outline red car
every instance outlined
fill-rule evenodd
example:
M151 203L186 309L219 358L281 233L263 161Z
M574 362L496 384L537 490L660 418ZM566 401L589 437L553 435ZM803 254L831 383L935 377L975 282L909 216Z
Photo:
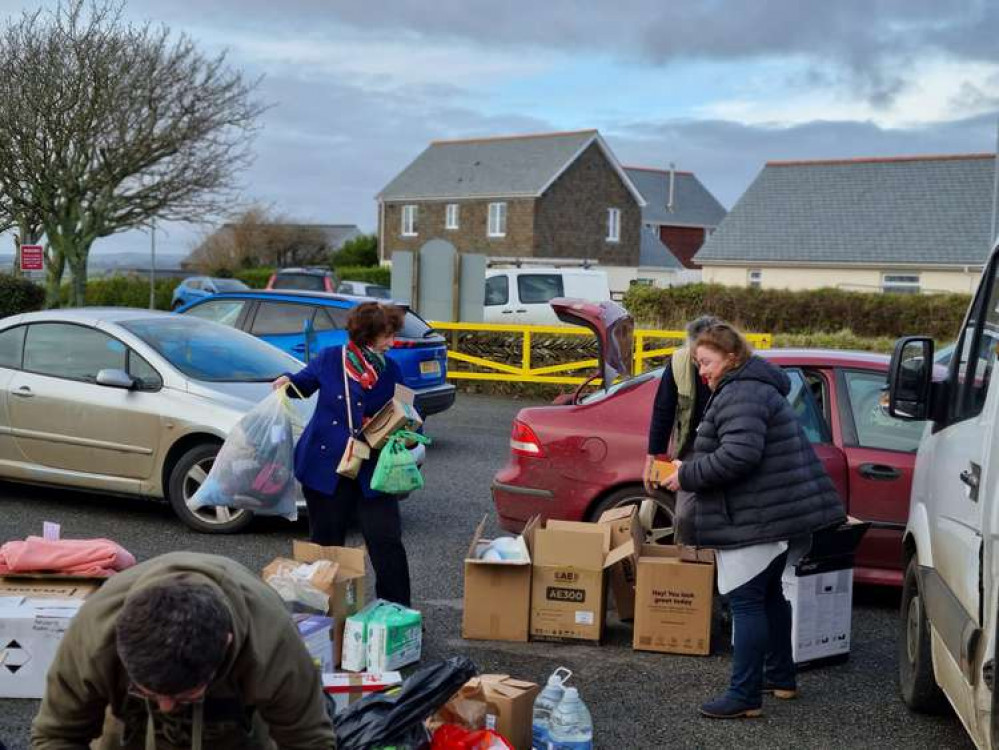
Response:
M611 387L582 396L583 388L549 406L522 409L513 423L509 461L494 477L492 493L502 527L516 533L532 515L571 520L593 520L607 509L650 499L641 485L652 409L661 369L630 377L632 321L625 311L613 303L596 304L560 299L551 302L561 320L592 328L600 343L600 373L608 383L623 378ZM857 552L856 579L864 583L902 585L901 540L907 517L913 466L924 423L905 422L889 416L881 403L890 358L872 353L805 349L760 351L761 355L784 368L793 383L789 398L817 452L844 499L848 513L872 524ZM672 495L655 492L644 512L653 511L651 541L661 541L672 535Z

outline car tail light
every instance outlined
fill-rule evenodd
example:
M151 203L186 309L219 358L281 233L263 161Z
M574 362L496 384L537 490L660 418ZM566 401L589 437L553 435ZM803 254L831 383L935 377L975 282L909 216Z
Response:
M544 457L545 455L540 442L533 430L526 424L518 420L514 420L513 425L510 442L511 452L518 455L533 457Z
M393 342L392 347L397 349L402 348L413 348L417 345L415 341L409 340L405 340L395 339Z

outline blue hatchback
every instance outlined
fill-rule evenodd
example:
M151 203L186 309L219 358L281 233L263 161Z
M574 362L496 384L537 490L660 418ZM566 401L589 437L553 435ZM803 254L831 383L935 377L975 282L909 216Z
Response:
M174 290L171 305L171 309L175 310L185 305L221 292L236 292L250 289L245 283L236 279L199 276L184 279Z
M250 333L304 361L316 355L321 348L343 344L347 341L346 320L351 309L370 298L320 292L248 290L250 291L221 293L179 308L176 312L228 325ZM406 308L404 324L389 355L401 368L404 384L416 393L415 406L423 417L446 410L454 403L456 386L446 381L447 358L446 340L417 315Z

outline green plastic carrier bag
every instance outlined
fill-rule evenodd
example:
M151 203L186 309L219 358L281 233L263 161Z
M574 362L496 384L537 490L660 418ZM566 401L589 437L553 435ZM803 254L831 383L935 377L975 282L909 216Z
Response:
M391 434L387 443L381 451L371 481L371 489L388 494L405 494L424 487L424 479L414 458L406 446L406 441L413 441L426 445L431 443L430 439L420 434L405 430L399 430Z

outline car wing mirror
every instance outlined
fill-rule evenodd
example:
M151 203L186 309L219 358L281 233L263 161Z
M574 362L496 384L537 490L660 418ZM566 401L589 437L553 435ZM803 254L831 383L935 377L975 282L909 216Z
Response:
M97 385L128 390L134 388L136 381L128 373L120 369L103 369L98 372L96 380Z
M893 353L889 371L888 394L888 413L895 417L908 420L925 420L930 416L934 344L931 338L924 337L905 337L897 342Z

